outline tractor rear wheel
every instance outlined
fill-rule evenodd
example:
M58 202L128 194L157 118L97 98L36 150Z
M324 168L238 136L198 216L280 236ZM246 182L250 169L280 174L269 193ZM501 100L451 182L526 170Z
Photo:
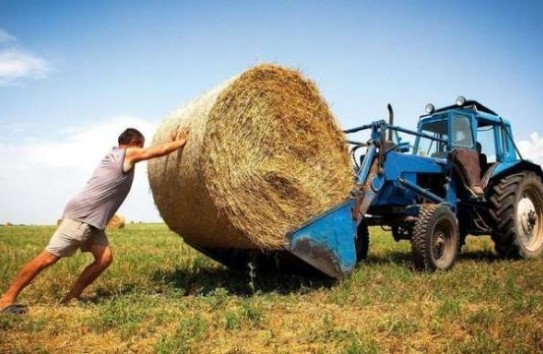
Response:
M525 172L504 177L492 187L488 198L490 206L489 211L491 220L495 226L491 236L495 244L495 248L498 255L505 258L531 258L539 256L543 251L543 186L540 178L534 172Z
M357 228L357 237L355 241L355 248L356 252L357 262L361 262L366 260L368 254L369 246L369 232L367 223L365 221L361 221Z
M413 256L416 269L429 271L446 270L452 268L457 256L459 248L459 235L457 218L450 208L444 205L437 205L422 205L420 211L419 216L415 224L411 240Z

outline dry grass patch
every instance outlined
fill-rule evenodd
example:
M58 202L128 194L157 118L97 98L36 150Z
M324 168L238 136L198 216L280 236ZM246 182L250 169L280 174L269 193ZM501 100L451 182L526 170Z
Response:
M501 261L492 256L490 239L470 240L457 264L450 272L432 274L412 272L408 245L393 243L391 235L372 227L372 246L367 264L358 268L347 281L333 284L319 279L276 275L258 275L253 280L247 275L229 271L193 251L163 225L128 225L125 229L112 231L110 239L116 258L112 266L84 295L87 301L70 307L59 307L56 303L89 259L80 255L62 261L49 270L23 294L20 300L30 305L29 315L22 317L0 315L0 353L348 353L533 353L543 351L543 308L542 304L543 260L523 261ZM4 291L9 281L23 262L43 248L54 227L20 227L16 231L0 228L0 265L0 292Z

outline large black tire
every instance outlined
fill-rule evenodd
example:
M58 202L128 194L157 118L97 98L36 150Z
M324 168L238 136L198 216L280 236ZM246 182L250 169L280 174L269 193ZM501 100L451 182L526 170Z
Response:
M366 260L367 258L369 247L369 232L367 223L365 221L361 221L357 228L357 237L355 241L355 248L356 252L357 262L361 262Z
M416 222L411 240L414 263L417 270L433 271L440 270L448 270L453 266L457 256L459 248L459 239L458 222L455 215L448 206L442 205L430 204L421 206L419 216Z
M539 256L543 251L543 186L540 178L534 172L524 172L504 177L489 190L488 200L490 205L489 214L494 228L491 235L498 255L505 258L533 258Z

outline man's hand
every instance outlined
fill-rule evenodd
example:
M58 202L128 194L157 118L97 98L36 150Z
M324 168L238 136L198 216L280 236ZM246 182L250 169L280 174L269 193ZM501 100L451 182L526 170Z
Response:
M185 127L181 129L178 127L172 132L171 139L172 141L181 140L188 140L189 130L190 132L190 127Z

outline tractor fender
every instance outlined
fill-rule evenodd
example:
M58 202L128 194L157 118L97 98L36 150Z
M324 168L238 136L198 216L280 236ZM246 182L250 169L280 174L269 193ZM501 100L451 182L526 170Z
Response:
M490 175L489 175L487 183L485 183L485 187L491 184L495 181L504 176L514 174L520 172L527 171L531 171L537 174L541 178L543 179L543 172L540 165L534 163L528 160L518 160L520 161L501 163L497 164L495 167L491 167Z

